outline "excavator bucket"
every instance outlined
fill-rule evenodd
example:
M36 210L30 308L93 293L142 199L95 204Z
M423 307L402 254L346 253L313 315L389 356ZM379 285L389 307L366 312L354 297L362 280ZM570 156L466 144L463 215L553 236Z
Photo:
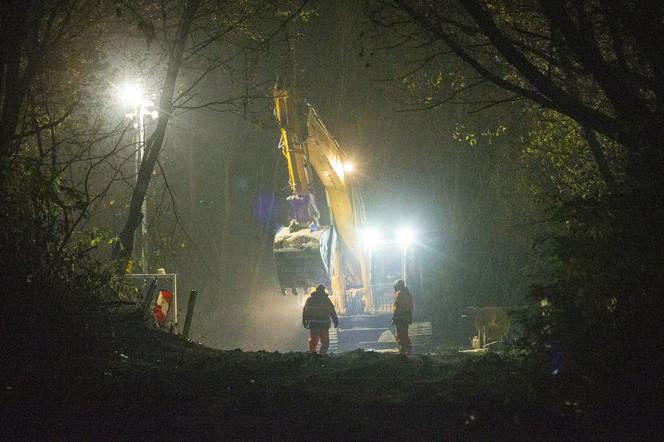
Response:
M276 233L273 247L279 284L283 290L299 288L307 288L314 287L319 284L324 284L329 287L330 281L328 274L330 235L331 228L323 227L315 231L305 228L291 232L289 227L284 227Z

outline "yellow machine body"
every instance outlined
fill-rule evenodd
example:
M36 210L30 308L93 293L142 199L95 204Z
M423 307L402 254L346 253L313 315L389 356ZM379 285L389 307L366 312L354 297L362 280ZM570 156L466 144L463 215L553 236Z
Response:
M363 208L352 176L347 173L345 167L349 158L328 131L314 108L287 90L274 89L275 112L281 131L280 148L287 162L291 193L289 200L293 209L293 218L288 226L281 229L275 237L274 251L280 283L283 289L307 291L319 283L330 283L332 299L340 314L347 313L349 301L360 289L365 313L373 312L373 303L370 286L367 252L359 240L359 234L364 218ZM318 211L312 191L312 174L316 175L324 188L331 221L330 226L318 226Z

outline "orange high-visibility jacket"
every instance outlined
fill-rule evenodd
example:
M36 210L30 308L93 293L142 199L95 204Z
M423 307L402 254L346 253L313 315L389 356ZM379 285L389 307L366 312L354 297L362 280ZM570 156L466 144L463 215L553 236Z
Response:
M338 318L333 304L325 293L313 292L306 301L303 310L303 323L310 328L324 328L329 329L331 324L330 319L332 319L336 327L338 324Z
M393 322L412 324L413 301L413 297L408 288L404 287L403 289L396 292L393 308Z

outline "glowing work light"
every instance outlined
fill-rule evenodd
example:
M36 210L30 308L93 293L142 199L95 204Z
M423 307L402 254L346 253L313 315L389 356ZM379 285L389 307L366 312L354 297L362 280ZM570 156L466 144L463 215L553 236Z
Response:
M380 231L374 228L369 228L363 231L363 240L368 247L374 247L382 243L383 239Z
M145 155L146 125L145 118L150 116L153 120L158 118L158 111L149 109L153 105L152 101L144 97L144 88L137 82L130 82L128 81L117 87L117 94L119 99L126 105L132 107L133 112L125 115L133 120L136 131L135 138L137 148L135 154L136 158L135 165L135 182L137 185L141 164ZM144 198L141 209L142 216L141 227L141 254L142 272L145 274L149 273L148 258L149 254L148 249L148 241L147 206L147 198Z
M137 107L142 104L144 100L142 88L136 83L130 82L126 82L118 87L118 94L122 102L133 107Z
M412 243L415 239L415 235L412 229L406 227L399 230L398 235L398 239L399 243L403 245L405 247Z

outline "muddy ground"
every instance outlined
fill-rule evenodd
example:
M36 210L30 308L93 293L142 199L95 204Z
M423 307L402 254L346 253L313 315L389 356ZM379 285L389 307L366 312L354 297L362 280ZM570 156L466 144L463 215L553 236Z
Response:
M479 356L450 352L409 357L360 351L324 356L296 353L221 351L140 327L118 329L111 341L83 355L45 360L19 358L3 358L0 426L3 440L136 440L155 439L184 440L516 440L621 439L624 434L648 438L645 428L636 424L631 428L610 414L594 412L590 402L584 402L583 395L564 393L553 376L537 374L518 358L491 354Z

